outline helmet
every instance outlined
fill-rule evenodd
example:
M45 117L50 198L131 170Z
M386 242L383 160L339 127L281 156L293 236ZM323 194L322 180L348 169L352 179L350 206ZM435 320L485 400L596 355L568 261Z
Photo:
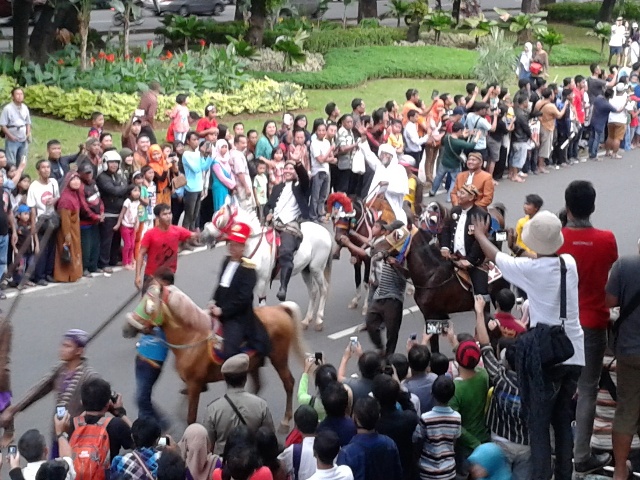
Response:
M102 157L102 161L105 162L118 162L118 164L120 164L122 160L121 156L119 154L116 150L112 150L105 152Z

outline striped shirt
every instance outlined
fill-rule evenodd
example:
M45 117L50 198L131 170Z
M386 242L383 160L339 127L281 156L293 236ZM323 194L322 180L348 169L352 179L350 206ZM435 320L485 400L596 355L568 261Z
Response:
M455 440L461 436L461 415L448 406L434 406L432 410L423 414L414 434L414 443L422 443L422 450L419 462L419 475L421 480L453 480L456 476L456 466L454 448Z
M382 265L377 287L374 296L374 300L388 299L390 298L403 302L407 282L405 277L392 266L385 262Z
M522 411L518 380L515 372L507 369L495 356L493 349L490 345L483 345L481 349L484 365L493 386L493 390L487 418L487 425L493 434L520 445L529 445L529 434Z

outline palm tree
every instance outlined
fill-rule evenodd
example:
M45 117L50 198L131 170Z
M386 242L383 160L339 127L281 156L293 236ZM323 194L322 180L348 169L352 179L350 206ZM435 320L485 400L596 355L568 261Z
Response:
M537 40L543 43L547 48L548 53L550 54L552 50L553 46L555 46L563 43L564 37L563 35L557 32L553 28L549 28L548 30L541 32L536 35Z
M488 36L491 32L491 28L498 25L498 22L493 20L489 20L481 13L479 16L475 17L466 18L458 28L467 31L467 34L475 38L476 47L478 46L480 37Z
M547 25L546 18L549 12L545 11L541 11L536 13L519 13L515 16L504 10L496 7L494 10L499 15L501 20L508 23L508 27L510 31L518 34L518 42L523 43L531 40L532 34L537 35L547 30Z
M403 0L391 0L386 6L390 9L384 16L390 16L397 19L397 27L400 28L401 19L406 17L409 12L410 8L410 4Z
M609 39L611 35L611 24L604 22L598 22L591 31L586 32L586 35L595 37L601 40L601 47L600 56L603 56L605 44Z

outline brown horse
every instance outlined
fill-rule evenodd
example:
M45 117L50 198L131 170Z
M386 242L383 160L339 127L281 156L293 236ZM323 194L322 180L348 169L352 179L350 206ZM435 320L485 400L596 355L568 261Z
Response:
M395 221L395 216L389 204L384 198L374 197L372 201L367 204L354 196L348 196L340 191L329 195L327 202L327 211L331 212L331 216L334 227L336 245L333 256L334 260L339 259L342 246L339 238L351 232L356 232L359 236L350 236L350 240L358 247L362 247L363 243L360 237L371 240L372 236L372 228L377 217L389 223ZM353 256L352 261L354 268L354 277L356 288L356 294L348 305L349 309L356 309L362 297L363 274L362 269L364 265L364 288L367 289L367 280L369 276L369 264L358 257ZM365 316L367 309L367 296L365 292L362 313Z
M406 267L415 289L414 299L426 322L430 320L449 320L449 314L470 311L474 309L474 298L470 288L463 286L456 272L453 262L444 259L441 254L438 236L447 218L448 212L444 207L436 202L432 202L425 210L421 218L421 229L415 229L406 257ZM493 299L494 293L504 288L508 288L509 284L503 279L498 279L489 285L489 292ZM439 351L438 336L432 336L431 341L432 351ZM386 240L376 246L377 251L390 250L390 246ZM503 211L498 222L503 225Z
M213 345L219 347L222 340L217 334L212 317L175 286L163 287L154 283L144 296L134 312L128 315L128 320L123 329L123 336L130 337L137 333L131 329L146 330L154 326L160 326L165 333L167 346L171 348L176 358L176 368L181 378L187 384L188 404L188 413L187 420L190 425L196 421L200 393L206 384L223 380L221 372L221 363L212 353ZM256 315L264 325L270 337L272 349L269 357L283 384L287 397L285 413L280 427L280 431L288 431L292 413L293 390L295 381L288 364L290 349L303 362L306 350L299 326L302 318L299 306L293 302L284 302L276 306L259 307L255 309ZM261 389L259 369L264 360L256 355L251 355L249 373L254 381L256 393Z

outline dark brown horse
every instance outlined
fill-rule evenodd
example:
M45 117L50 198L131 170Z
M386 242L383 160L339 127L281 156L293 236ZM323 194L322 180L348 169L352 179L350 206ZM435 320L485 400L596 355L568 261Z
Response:
M414 295L414 300L422 313L426 322L430 320L449 320L449 314L474 310L474 298L470 288L463 286L456 272L454 264L450 261L443 258L440 252L440 244L438 240L438 236L447 218L448 211L441 205L433 201L425 210L422 216L419 229L415 229L406 258L406 267L415 290ZM498 279L489 285L489 292L493 299L494 293L504 288L508 288L509 284L504 279ZM432 336L431 341L432 351L439 351L438 336ZM387 250L391 247L384 241L377 245L376 250ZM500 214L499 222L503 226L504 218Z

